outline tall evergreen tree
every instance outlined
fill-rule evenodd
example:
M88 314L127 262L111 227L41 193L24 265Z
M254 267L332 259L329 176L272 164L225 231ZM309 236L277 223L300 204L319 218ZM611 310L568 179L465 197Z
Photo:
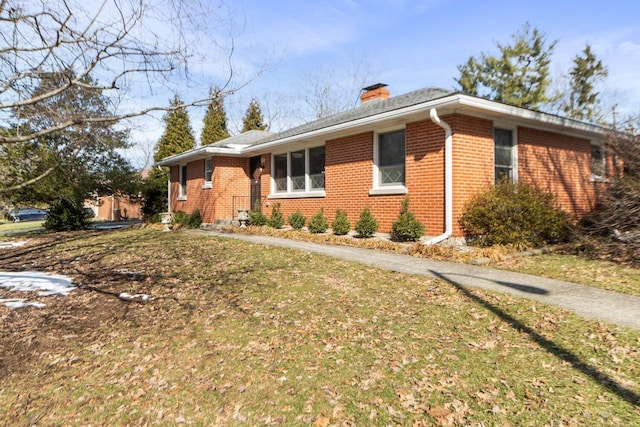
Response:
M268 127L264 123L260 105L256 99L252 99L248 107L245 115L243 119L243 126L242 133L250 130L264 130Z
M175 155L195 148L195 140L187 112L180 97L176 94L174 98L171 102L172 109L166 113L163 119L165 123L165 130L157 145L154 160L157 162L167 157Z
M203 128L201 138L201 145L209 145L229 137L229 133L227 127L227 118L224 106L224 97L219 88L216 87L211 89L210 94L210 100L203 121Z
M570 72L570 90L563 104L563 111L569 117L580 120L593 121L598 110L599 105L598 92L595 91L595 84L607 77L608 72L602 61L597 59L589 44L587 44L581 55L577 55L573 61L573 66Z
M547 42L547 36L526 23L521 30L512 36L513 44L497 44L500 54L495 56L482 53L478 59L472 55L465 64L457 67L460 73L459 79L455 79L463 92L520 107L534 109L538 109L544 104L552 100L546 93L550 83L549 68L550 58L557 41Z

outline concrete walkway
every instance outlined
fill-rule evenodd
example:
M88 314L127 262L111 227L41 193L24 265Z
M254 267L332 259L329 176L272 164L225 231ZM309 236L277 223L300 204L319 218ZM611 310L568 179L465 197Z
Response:
M327 245L266 236L222 233L214 231L197 230L192 232L214 235L226 238L232 238L253 243L294 249L327 255L341 259L378 267L392 271L441 279L463 288L472 287L490 290L555 305L572 311L586 317L601 320L640 330L640 297L633 296L567 282L490 268L457 263L437 261L382 251L346 246Z

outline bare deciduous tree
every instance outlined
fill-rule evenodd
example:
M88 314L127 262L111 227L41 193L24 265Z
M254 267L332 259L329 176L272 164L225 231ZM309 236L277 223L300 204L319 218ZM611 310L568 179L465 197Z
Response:
M114 103L122 103L132 85L146 84L150 90L168 76L186 72L190 54L185 37L186 32L198 27L190 18L197 14L187 13L197 3L174 0L151 4L142 0L104 0L98 3L72 0L0 0L0 114L5 118L14 114L19 121L19 110L26 107L36 108L47 100L75 87L87 87L87 76L95 83L90 88L99 89L109 94ZM117 121L165 108L161 106L153 106L138 110L120 111L108 118L87 117L77 113L67 114L63 111L48 111L51 119L46 126L26 131L14 132L0 136L0 144L23 142L80 124L98 121ZM69 78L47 91L36 94L34 90L39 84L43 76L67 70Z
M183 87L191 82L190 64L200 61L205 53L196 51L206 39L207 56L215 62L217 79L215 83L226 94L232 93L248 82L237 83L232 64L234 48L231 18L220 4L201 0L101 0L97 2L82 0L0 0L0 147L34 142L51 135L94 124L108 125L152 112L207 104L208 92L204 89L197 99L189 99L179 106L169 105L164 94L154 103L153 98L168 89L174 93L176 80ZM57 103L49 101L79 90L98 90L109 102L108 113L93 115L76 110L52 108ZM19 188L45 177L35 175L22 182L13 184L10 188ZM34 124L29 119L35 114L46 119ZM44 90L42 81L56 81ZM213 82L197 82L206 89ZM0 194L11 189L5 185ZM75 145L82 146L82 141L74 141ZM53 75L66 77L52 79ZM51 163L49 170L57 166Z

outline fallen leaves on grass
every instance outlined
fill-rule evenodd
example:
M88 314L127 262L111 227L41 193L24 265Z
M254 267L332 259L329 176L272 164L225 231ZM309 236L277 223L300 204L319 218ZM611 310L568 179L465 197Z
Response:
M52 271L72 275L83 291L40 311L0 312L3 323L0 340L3 349L0 394L0 422L37 420L41 424L204 424L404 425L551 424L560 413L565 424L613 424L612 420L631 421L638 412L620 396L549 349L543 348L518 326L492 312L446 282L386 272L321 256L203 236L142 230L95 235L77 234L65 239L43 238L40 247L17 248L5 265L37 264ZM637 391L639 334L582 319L561 310L522 300L475 290L474 295L578 356L587 364L628 389ZM153 298L144 305L119 300L117 293L146 293Z

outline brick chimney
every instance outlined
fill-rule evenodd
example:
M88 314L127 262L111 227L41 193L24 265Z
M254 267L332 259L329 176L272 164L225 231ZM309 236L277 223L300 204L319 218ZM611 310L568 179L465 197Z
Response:
M362 103L375 100L385 100L389 98L390 93L388 89L386 89L387 84L380 83L379 83L366 87L362 89L363 92L360 97Z

